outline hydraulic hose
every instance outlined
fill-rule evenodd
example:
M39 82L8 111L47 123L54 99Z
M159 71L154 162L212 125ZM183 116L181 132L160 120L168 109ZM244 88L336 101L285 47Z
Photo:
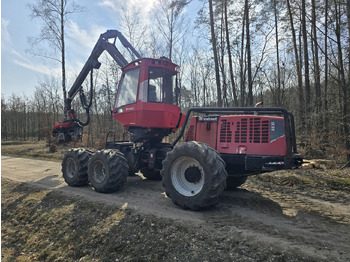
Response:
M91 105L92 107L93 89L93 69L91 69L90 74L90 94L89 103L86 102L86 98L84 93L82 89L80 89L79 93L80 99L82 106L85 110L86 111L87 119L85 122L81 122L78 118L78 123L83 126L85 126L89 124L90 120L90 116L89 112Z

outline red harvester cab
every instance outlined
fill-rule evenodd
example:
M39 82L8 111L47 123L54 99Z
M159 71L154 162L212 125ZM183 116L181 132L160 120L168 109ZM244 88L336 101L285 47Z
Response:
M144 136L146 132L154 134L158 133L159 137L165 136L181 127L184 121L184 116L177 105L178 95L179 91L176 84L176 79L177 73L176 69L177 65L173 63L168 59L164 58L159 59L144 58L133 61L123 68L123 74L119 84L115 100L113 112L113 116L117 120L129 131L137 135Z

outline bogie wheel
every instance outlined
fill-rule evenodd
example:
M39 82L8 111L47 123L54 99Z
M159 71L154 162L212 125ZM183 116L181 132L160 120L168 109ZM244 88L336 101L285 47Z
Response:
M186 209L199 210L216 204L220 195L226 187L226 183L227 173L225 169L225 164L218 152L206 144L198 142L193 141L186 142L174 147L172 151L168 152L165 159L162 163L164 168L161 171L162 179L162 183L165 188L167 194L172 200L176 204Z
M89 161L88 166L88 175L91 186L97 191L102 193L106 193L113 192L118 190L125 184L128 174L128 167L127 160L121 152L117 150L107 149L109 150L101 150L92 155Z
M160 171L158 171L151 169L147 168L143 168L141 171L144 177L148 179L148 180L152 180L157 181L158 179L158 181L162 179L162 176L160 175Z
M227 178L226 185L227 183L226 190L233 190L242 185L246 182L247 178L247 176L236 177L234 176L230 176Z
M88 167L88 162L92 154L92 152L86 149L82 148L75 148L67 151L64 156L62 164L62 171L63 177L66 183L70 186L75 186L73 187L82 186L88 184L88 177L87 173Z

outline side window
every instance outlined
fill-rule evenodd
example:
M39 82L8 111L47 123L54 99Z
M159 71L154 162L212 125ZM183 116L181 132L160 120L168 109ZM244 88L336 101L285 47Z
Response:
M164 102L168 104L174 104L174 95L173 93L176 87L176 73L168 70L165 70L164 75Z
M163 72L162 68L150 68L149 71L149 77L148 96L148 102L162 102L163 79Z
M118 108L118 107L134 103L136 103L138 86L139 80L140 69L139 68L129 71L128 71L124 74L120 84L119 89L115 103L114 109Z

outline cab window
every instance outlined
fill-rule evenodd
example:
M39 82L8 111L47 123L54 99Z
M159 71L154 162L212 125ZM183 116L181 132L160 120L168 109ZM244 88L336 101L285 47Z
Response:
M149 77L148 96L148 102L162 102L163 79L163 69L161 68L150 68L149 71Z
M173 72L166 69L160 68L151 67L149 70L148 99L146 100L149 102L163 102L169 104L173 104L173 92L176 86L176 72Z
M137 68L126 72L123 76L120 84L118 93L115 104L114 109L118 108L122 106L134 103L136 103L138 86L139 81L140 69L141 68Z

